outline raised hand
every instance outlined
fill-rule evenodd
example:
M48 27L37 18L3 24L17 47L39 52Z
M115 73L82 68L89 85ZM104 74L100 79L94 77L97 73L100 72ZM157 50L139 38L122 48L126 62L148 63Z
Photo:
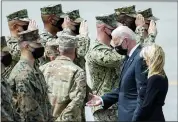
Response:
M150 23L148 30L148 34L157 34L157 30L156 25L154 20L151 20Z
M79 31L80 35L82 35L86 37L87 35L88 37L88 25L86 21L82 21L80 25L80 27Z
M136 18L135 22L136 26L141 26L141 27L145 25L145 21L143 16L140 14L139 13L136 17Z
M30 31L38 29L38 25L37 25L35 20L30 20L28 27L28 30L32 30Z

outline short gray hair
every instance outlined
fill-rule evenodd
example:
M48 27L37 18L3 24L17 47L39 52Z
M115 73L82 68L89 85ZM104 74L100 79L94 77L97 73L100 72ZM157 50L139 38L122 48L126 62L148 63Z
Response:
M136 42L136 36L134 32L129 28L126 26L121 26L123 25L119 26L114 30L113 31L111 35L113 36L111 37L116 37L125 38L126 37L132 40L135 40Z

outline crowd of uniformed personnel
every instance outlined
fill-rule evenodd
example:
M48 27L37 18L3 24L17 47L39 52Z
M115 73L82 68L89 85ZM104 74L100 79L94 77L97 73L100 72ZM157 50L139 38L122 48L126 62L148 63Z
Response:
M32 122L43 121L49 122L54 121L85 121L85 105L87 101L89 92L90 93L102 96L118 86L120 70L124 58L125 57L121 54L125 52L119 52L119 47L113 48L110 43L112 38L111 33L114 29L121 25L128 26L137 35L137 43L143 46L155 42L155 40L157 33L155 22L157 18L153 16L151 8L145 10L135 11L135 5L114 9L113 14L101 15L96 16L96 24L97 36L95 41L91 41L88 35L88 28L87 21L81 17L78 10L63 12L61 3L57 5L51 5L41 8L41 18L44 25L44 30L40 32L35 21L28 17L28 13L26 9L20 10L7 15L8 26L11 34L9 37L1 36L1 117L1 121L34 121ZM115 105L104 111L101 106L91 108L96 121L118 121L117 105Z

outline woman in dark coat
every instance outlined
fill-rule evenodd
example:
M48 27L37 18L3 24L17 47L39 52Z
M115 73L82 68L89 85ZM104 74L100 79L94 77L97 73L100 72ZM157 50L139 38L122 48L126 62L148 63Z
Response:
M148 66L148 79L147 83L146 94L144 91L140 90L139 96L144 96L144 100L138 113L138 116L136 117L136 121L165 121L164 115L163 112L162 107L164 104L168 89L168 80L164 71L165 57L165 55L163 49L159 46L155 44L153 44L143 48L141 52L141 55L145 60Z

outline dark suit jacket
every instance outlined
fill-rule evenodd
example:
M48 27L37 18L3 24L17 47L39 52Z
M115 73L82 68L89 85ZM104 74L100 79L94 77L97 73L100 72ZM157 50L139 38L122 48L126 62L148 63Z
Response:
M144 101L140 108L140 109L136 118L136 121L161 121L161 122L165 121L164 115L163 114L162 107L164 104L165 99L167 94L168 88L168 80L166 76L165 77L158 75L154 75L150 77L147 82L148 82L145 95ZM140 95L143 93L141 92L138 94Z
M143 60L140 56L141 46L138 46L131 56L128 60L123 69L121 74L121 78L119 84L119 88L118 88L114 90L110 93L106 94L103 96L102 97L104 104L103 108L104 107L106 109L110 107L113 104L117 102L118 102L118 111L119 121L132 121L133 117L133 115L136 116L135 114L137 114L137 108L139 108L141 100L142 99L138 97L138 93L140 89L144 86L144 84L147 79L147 73L145 73L146 69L146 68L145 64Z

